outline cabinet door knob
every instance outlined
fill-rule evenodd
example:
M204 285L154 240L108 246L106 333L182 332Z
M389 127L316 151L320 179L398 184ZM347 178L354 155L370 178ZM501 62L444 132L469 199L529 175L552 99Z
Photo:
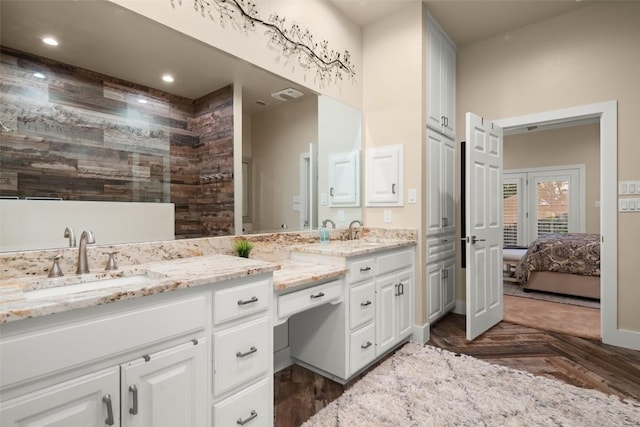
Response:
M394 182L392 185L392 194L396 194L396 185Z
M332 187L329 192L330 196L333 197L334 195L334 188Z
M369 300L365 301L367 302L361 302L360 306L361 305L363 307L365 307L370 305L373 303Z
M258 416L257 412L254 410L252 410L250 414L247 418L243 419L241 418L237 419L236 423L241 426L246 424Z
M325 296L326 295L322 292L317 293L319 294L311 294L310 297L312 299L320 298Z
M366 344L361 345L361 349L366 349L368 348L373 344L369 341L367 341Z
M139 414L138 413L138 391L136 385L132 385L129 387L129 391L133 393L132 400L132 408L129 409L129 413L133 415Z
M371 267L367 267L369 266L362 268L360 268L360 272L367 272L371 270Z
M112 402L111 398L109 394L106 394L102 399L105 404L106 404L107 410L107 418L105 421L106 424L110 426L114 425L114 421L113 412Z

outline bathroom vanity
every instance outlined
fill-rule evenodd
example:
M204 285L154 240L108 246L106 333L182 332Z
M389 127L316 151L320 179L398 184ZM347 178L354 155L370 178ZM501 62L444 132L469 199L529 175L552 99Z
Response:
M290 258L276 263L216 254L134 265L117 271L50 279L40 277L2 280L0 288L0 425L127 426L270 426L273 422L273 326L289 321L291 360L344 383L411 337L413 318L414 241L389 239L300 245L292 249Z

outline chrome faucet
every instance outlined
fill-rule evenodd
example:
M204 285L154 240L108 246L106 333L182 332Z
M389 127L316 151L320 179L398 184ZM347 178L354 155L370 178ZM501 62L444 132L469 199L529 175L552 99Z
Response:
M336 226L335 222L330 219L327 219L322 222L322 227L326 227L327 225L327 223L331 223L332 227L333 230L334 228L335 230Z
M348 231L348 240L354 240L354 238L353 225L357 223L358 225L359 223L360 227L363 227L363 223L359 220L354 220L349 224Z
M72 227L66 227L64 231L64 237L69 239L69 247L76 247L76 239L74 231Z
M95 243L95 238L93 232L89 230L90 231L83 231L80 238L78 259L77 268L76 274L80 274L89 273L89 269L87 255L87 244L91 244Z

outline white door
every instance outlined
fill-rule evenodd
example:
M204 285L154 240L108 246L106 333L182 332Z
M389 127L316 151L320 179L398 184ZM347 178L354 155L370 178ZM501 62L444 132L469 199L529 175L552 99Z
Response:
M465 167L466 237L466 321L467 339L471 341L503 319L502 278L502 208L502 159L503 137L502 129L471 113L466 113L466 163Z
M121 390L122 400L122 427L199 427L207 424L207 365L207 342L203 339L199 339L196 344L191 342L135 360L122 366Z

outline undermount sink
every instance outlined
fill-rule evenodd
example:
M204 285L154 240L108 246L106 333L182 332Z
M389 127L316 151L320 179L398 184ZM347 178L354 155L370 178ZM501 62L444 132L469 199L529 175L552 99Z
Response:
M141 272L128 275L114 277L109 275L93 275L72 277L68 278L76 284L61 284L43 288L25 291L23 296L27 299L34 299L49 298L58 296L105 289L125 286L151 284L161 279L163 275L148 271ZM78 284L77 280L82 280Z

